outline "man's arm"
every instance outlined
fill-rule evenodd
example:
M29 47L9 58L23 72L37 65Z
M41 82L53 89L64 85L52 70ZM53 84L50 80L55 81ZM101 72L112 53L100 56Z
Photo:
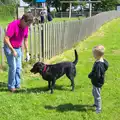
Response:
M24 46L27 54L28 50L28 38L24 38Z
M10 38L14 35L15 31L15 25L14 25L11 23L10 23L7 28L5 37L4 38L4 43L8 46L12 53L16 58L17 54L17 53L13 47L10 42Z
M26 52L26 59L24 60L29 61L30 59L30 57L28 49L28 38L25 38L24 41L24 45Z
M5 36L4 38L4 42L10 49L14 56L17 56L17 53L12 46L10 42L10 40L8 36Z

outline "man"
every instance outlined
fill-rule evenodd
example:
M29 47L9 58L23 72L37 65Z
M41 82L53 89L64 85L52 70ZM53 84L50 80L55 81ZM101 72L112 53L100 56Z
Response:
M4 50L7 60L9 66L8 81L8 90L12 91L10 92L15 92L17 88L20 88L20 76L22 65L22 49L21 51L22 44L24 41L24 46L26 50L26 59L28 62L30 58L28 50L28 28L33 21L33 17L31 13L25 13L20 20L15 20L10 23L9 24L7 28L6 34L4 40Z

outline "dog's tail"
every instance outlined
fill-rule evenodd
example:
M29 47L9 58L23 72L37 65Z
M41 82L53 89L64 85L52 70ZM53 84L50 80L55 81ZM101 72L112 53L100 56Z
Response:
M75 60L72 62L76 65L78 61L78 55L76 49L74 50L75 54Z

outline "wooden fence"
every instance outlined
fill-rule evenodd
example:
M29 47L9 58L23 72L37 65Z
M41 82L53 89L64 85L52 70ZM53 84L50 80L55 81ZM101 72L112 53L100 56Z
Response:
M84 19L85 20L69 21L52 23L38 24L40 25L31 26L29 29L29 50L31 55L31 59L35 59L36 61L40 60L41 61L52 58L52 57L57 55L63 52L64 50L72 48L74 44L84 39L89 36L99 28L100 28L100 26L109 21L116 18L120 17L120 12L116 11L108 11L110 12L105 12L95 15L95 16ZM3 43L4 31L0 26L0 65L2 66L5 62L3 50ZM23 59L24 61L24 58Z

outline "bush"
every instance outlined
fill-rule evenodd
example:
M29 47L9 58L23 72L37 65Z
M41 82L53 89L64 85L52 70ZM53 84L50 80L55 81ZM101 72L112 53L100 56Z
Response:
M0 18L4 19L5 18L8 16L13 16L14 17L16 13L16 9L15 5L8 5L4 6L1 6L0 9Z
M55 18L56 11L55 10L51 12L52 17Z

